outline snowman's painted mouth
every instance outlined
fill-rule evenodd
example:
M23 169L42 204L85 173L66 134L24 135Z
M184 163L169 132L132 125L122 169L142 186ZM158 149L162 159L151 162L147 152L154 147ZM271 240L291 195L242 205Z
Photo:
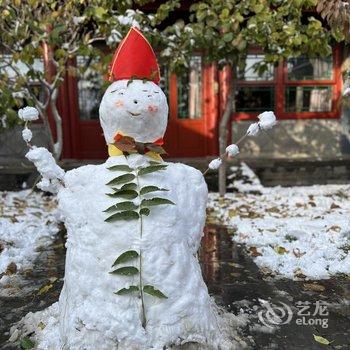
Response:
M141 115L141 113L135 113L128 111L126 111L134 117Z

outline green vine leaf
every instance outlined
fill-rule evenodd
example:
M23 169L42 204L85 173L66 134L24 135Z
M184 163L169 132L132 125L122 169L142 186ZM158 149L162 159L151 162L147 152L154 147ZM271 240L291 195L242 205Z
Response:
M130 250L123 253L116 259L112 266L113 267L119 264L129 261L138 257L139 257L139 253L138 252L134 250Z
M164 164L160 164L158 165L152 165L145 167L139 169L138 174L139 175L141 176L147 174L162 170L166 169L167 167L168 166Z
M139 287L137 286L131 286L128 288L123 288L113 294L122 295L130 294L130 293L139 291Z
M142 208L140 211L140 215L143 215L148 216L150 213L150 209L148 208Z
M174 205L176 204L169 200L164 198L155 197L151 199L143 199L141 203L141 207L155 206L159 205L163 205L168 204Z
M116 165L114 166L109 167L106 169L113 171L118 171L131 172L134 170L127 165Z
M112 215L105 219L106 222L113 222L123 220L127 221L134 220L139 218L139 214L137 212L128 210L128 211L119 212Z
M145 285L143 288L143 291L146 293L155 297L162 298L168 298L167 296L163 294L160 290L157 289L153 286L149 285Z
M129 201L124 201L126 202L122 202L115 204L104 210L104 212L112 212L118 210L136 210L138 207L133 202Z
M143 195L151 192L160 191L169 191L169 190L164 188L160 188L156 186L146 186L142 188L141 187L140 194Z
M129 182L135 179L135 175L133 174L125 174L117 177L108 182L106 185L115 185L124 183Z
M110 272L110 274L115 274L127 276L131 276L135 275L139 273L139 271L136 267L132 266L125 266L127 267L122 267Z
M116 192L112 193L107 193L107 195L113 198L120 198L129 199L133 199L137 197L138 197L138 193L134 190L124 190L120 189L122 190L116 190Z

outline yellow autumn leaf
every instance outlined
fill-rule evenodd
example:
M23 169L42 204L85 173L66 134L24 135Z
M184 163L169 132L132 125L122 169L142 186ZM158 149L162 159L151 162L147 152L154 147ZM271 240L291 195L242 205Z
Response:
M276 253L281 255L289 252L286 250L287 249L281 246L277 246L275 247L274 248L274 249Z
M42 330L47 326L42 322L39 322L38 327L39 328Z
M313 334L315 341L324 345L330 345L331 343L330 341L325 338L324 337Z
M38 295L41 295L47 293L53 286L53 284L49 283L51 284L48 284L44 286L39 289Z

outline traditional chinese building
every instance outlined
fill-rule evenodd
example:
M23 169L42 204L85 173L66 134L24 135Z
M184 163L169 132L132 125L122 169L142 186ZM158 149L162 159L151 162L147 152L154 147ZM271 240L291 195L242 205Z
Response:
M243 149L243 155L248 158L263 154L275 157L336 157L350 151L347 146L348 116L341 107L340 100L343 88L342 67L348 51L341 45L334 45L331 57L304 57L292 58L280 62L276 68L272 66L261 76L254 72L253 65L264 59L264 53L258 50L252 50L246 58L246 69L231 79L237 79L237 112L232 114L230 125L232 140L236 140L246 129L247 125L260 113L267 110L273 110L280 121L278 128L270 134L249 140ZM170 109L169 118L169 125L165 138L165 144L170 157L198 157L215 156L218 152L218 124L224 102L230 75L219 71L215 65L204 65L202 55L192 56L189 70L179 77L163 73L163 85L168 95ZM79 80L68 76L62 88L59 104L63 119L64 137L64 147L63 158L86 159L106 158L106 148L98 120L98 109L102 92L100 83L87 75ZM84 56L77 59L77 65L84 63Z

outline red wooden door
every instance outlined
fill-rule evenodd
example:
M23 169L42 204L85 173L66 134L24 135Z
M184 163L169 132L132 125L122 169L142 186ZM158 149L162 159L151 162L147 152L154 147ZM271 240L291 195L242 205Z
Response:
M169 88L169 121L167 130L165 136L165 147L169 157L201 157L215 155L217 152L217 130L218 108L218 83L216 77L217 74L215 66L202 66L200 61L200 69L190 71L179 78L175 75L170 75ZM186 94L186 98L184 99L182 94Z
M191 76L191 72L178 79L175 75L170 76L167 86L169 106L169 122L165 137L164 147L168 153L168 157L198 157L215 155L217 151L217 122L218 104L217 100L218 92L216 77L217 72L214 66L203 66L200 62L200 69ZM108 157L107 150L98 118L98 108L102 92L98 95L95 86L91 86L87 82L80 84L74 77L67 77L60 99L61 108L63 116L63 122L65 130L64 153L64 158L87 159L104 159ZM181 94L186 93L188 97L185 102ZM93 98L95 105L87 107ZM192 82L191 90L185 85ZM195 84L194 78L198 80L200 84Z

